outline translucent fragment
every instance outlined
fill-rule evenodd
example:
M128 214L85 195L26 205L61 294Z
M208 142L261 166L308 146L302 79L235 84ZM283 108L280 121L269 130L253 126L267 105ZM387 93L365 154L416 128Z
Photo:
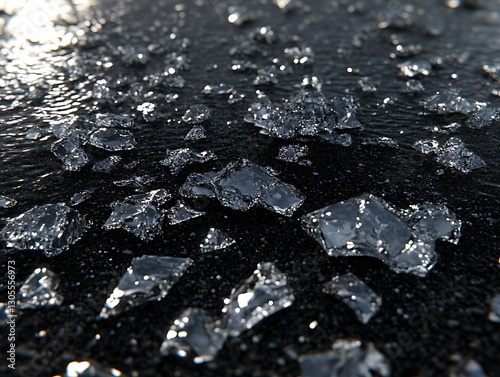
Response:
M196 124L201 123L210 119L211 115L211 111L208 107L204 105L199 104L197 105L192 105L185 113L182 118L183 121L190 124Z
M371 79L367 77L364 77L357 81L362 92L365 93L373 93L377 92L377 89L374 83L372 83Z
M0 208L10 208L16 205L17 203L17 201L16 200L6 196L2 195L0 195Z
M51 145L51 150L62 162L65 170L74 171L78 170L89 162L89 159L85 152L81 149L80 144L80 138L77 134L73 133L58 140Z
M94 189L89 189L78 193L76 193L71 197L70 202L71 206L74 206L79 204L87 200L93 195L94 191Z
M290 217L302 204L304 200L302 195L294 186L277 181L270 186L260 198L259 203L265 208L282 215Z
M256 28L251 34L250 32L250 37L259 42L270 44L276 43L278 39L273 29L269 26L264 26Z
M398 66L403 74L407 77L413 78L418 75L429 76L432 70L432 66L429 61L421 60L417 61L409 61L399 64Z
M408 93L415 93L415 94L424 92L425 90L424 86L423 85L420 81L413 79L409 79L405 84L404 91Z
M436 153L439 149L439 143L435 140L420 140L416 142L412 146L423 154L427 154Z
M206 137L205 128L201 125L194 125L192 128L185 137L184 140L198 140L205 139Z
M278 76L279 78L279 73L278 69L273 66L269 66L261 69L258 69L256 78L254 79L253 84L257 86L262 85L274 85L278 83L279 81Z
M158 190L153 190L143 194L139 194L126 197L124 201L129 203L138 204L150 204L158 206L162 205L172 198L172 194L170 194L167 190L163 189L156 189Z
M440 127L438 126L428 127L433 133L448 134L453 132L459 129L462 126L458 123L454 122ZM438 142L432 141L436 144ZM436 145L439 146L439 144Z
M219 327L217 323L206 315L204 310L196 308L188 308L181 313L171 326L160 348L161 355L169 355L174 354L183 358L188 356L192 357L195 363L201 363L213 360L221 348L222 348L227 337L227 333Z
M375 137L371 138L366 138L362 140L361 144L364 145L376 145L384 147L397 148L395 149L399 148L399 146L397 142L391 138L387 137Z
M293 64L298 65L308 66L314 64L314 53L311 47L307 46L297 47L285 48L284 53L285 57L291 60Z
M493 322L500 323L500 293L496 293L491 302L491 308L488 316L489 320Z
M66 250L79 239L84 232L87 225L85 218L77 211L61 203L36 206L16 218L8 219L6 225L0 232L0 236L6 241L7 247L14 248L20 250L40 250L47 256L55 256Z
M369 343L365 346L358 340L340 339L333 344L333 350L327 352L300 356L299 361L302 374L302 377L349 377L354 376L373 377L377 376L384 377L388 377L391 375L389 363L385 357L374 347L373 343Z
M32 127L26 132L25 137L27 139L31 140L35 140L39 139L43 136L44 136L46 132L40 128L35 126L33 127Z
M122 187L130 187L141 188L155 181L157 179L156 178L148 175L144 175L142 176L136 176L128 179L116 181L112 182L117 186Z
M46 268L37 268L27 279L21 287L19 291L17 307L21 309L32 309L43 306L58 306L62 303L63 297L56 292L60 281L56 274Z
M474 129L478 129L489 126L495 121L499 119L499 111L495 108L483 108L473 113L470 117L466 122L466 125L470 128Z
M342 302L352 309L361 323L367 324L372 317L376 314L382 304L382 299L378 296L362 281L358 277L351 273L334 277L331 281L325 284L323 289L325 293L336 295L342 300Z
M280 148L279 153L277 158L283 161L297 163L305 166L309 166L313 163L311 161L303 158L307 156L308 152L308 146L292 145L287 145L289 146L284 146Z
M113 315L117 315L133 307L143 304L148 301L159 301L165 297L171 288L181 277L192 262L189 258L160 257L156 256L143 256L133 259L131 265L122 277L120 281L107 300L100 314L100 318L107 318Z
M454 89L449 90L444 92L438 92L434 95L424 100L423 105L427 110L441 114L448 114L455 113L468 114L476 110L476 107L469 102L466 98L462 97L458 91Z
M339 145L346 147L351 146L353 143L353 139L351 135L346 133L342 133L344 134L319 134L319 138L320 137L325 140L332 144Z
M232 290L230 297L224 300L225 304L223 311L225 314L225 328L230 336L235 337L240 335L240 333L253 327L263 319L279 311L292 305L295 299L292 290L288 285L286 276L275 267L274 263L267 262L258 264L257 268L252 276L247 279L244 284L239 287Z
M188 176L185 182L181 187L179 191L180 195L190 198L195 198L203 196L210 197L216 197L211 181L218 175L218 172L208 172L206 173L193 173Z
M187 206L181 201L177 201L176 205L166 211L167 216L169 220L169 225L175 225L197 217L199 217L205 214L205 212L195 210Z
M437 161L447 166L461 171L464 173L468 173L473 170L486 166L486 163L478 156L466 148L464 143L458 138L452 137L442 145L438 152L436 157Z
M228 247L232 245L237 241L229 237L223 232L219 230L214 228L210 228L202 243L200 245L201 251L205 253L207 252L211 252L223 249Z
M234 92L234 87L230 85L228 85L224 83L219 83L221 84L211 85L206 85L202 91L202 93L209 96L228 95Z
M110 156L105 159L97 162L96 162L92 168L92 171L100 173L109 173L122 161L122 157L120 156Z
M119 377L124 376L122 372L114 368L105 368L98 364L94 362L86 361L73 361L68 363L64 377Z
M134 121L132 117L127 115L107 114L97 114L95 118L95 124L96 128L116 128L114 127L123 128L127 128L129 129L134 127Z
M168 149L166 152L166 157L160 161L161 164L170 168L170 171L175 175L179 173L183 168L189 164L196 163L203 163L212 159L216 158L215 154L211 151L195 152L188 148L181 148L173 150Z
M135 148L136 142L132 134L129 130L124 129L106 128L100 128L91 135L89 139L89 144L94 146L105 150L110 151L130 150Z

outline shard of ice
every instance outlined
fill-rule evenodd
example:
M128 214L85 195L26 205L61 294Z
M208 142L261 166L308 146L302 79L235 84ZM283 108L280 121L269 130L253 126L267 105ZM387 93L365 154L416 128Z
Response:
M143 304L148 301L159 301L165 297L173 285L179 280L191 263L190 258L161 257L155 256L143 256L134 259L107 300L100 314L100 318L107 318L113 315L117 315L133 307Z
M138 204L150 204L154 205L159 206L164 204L172 198L172 194L170 194L167 190L163 189L157 189L141 194L133 195L125 198L124 201L129 203Z
M370 137L362 140L361 144L364 145L375 145L385 147L395 148L399 148L399 146L397 142L391 138L387 137Z
M61 203L38 206L33 208L15 218L7 219L6 225L0 232L0 237L6 241L7 247L14 248L20 250L40 250L47 256L55 256L66 250L73 244L80 239L85 230L87 223L84 217L77 211Z
M309 166L312 164L310 160L304 159L308 153L308 147L299 145L287 145L289 146L284 146L280 148L279 153L277 158L283 161L297 163L304 166Z
M404 76L412 78L418 75L429 76L432 70L432 66L429 61L423 60L419 61L409 61L399 64L398 66L403 74Z
M346 274L333 277L331 281L325 284L323 291L326 293L338 296L342 302L352 309L361 323L367 324L372 317L376 314L382 304L382 299L378 296L362 281L358 277L351 273Z
M184 140L189 140L191 141L205 139L206 137L205 129L202 125L196 124L191 129L185 137Z
M92 133L90 137L88 143L96 147L109 151L114 151L129 150L134 149L137 144L131 132L127 129L107 128L104 127L99 129Z
M285 216L291 216L296 209L303 203L304 197L296 188L279 180L271 170L257 165L246 159L241 159L228 165L219 172L202 175L198 174L193 174L189 176L186 182L180 189L181 194L188 197L211 196L215 195L224 206L243 211L250 209L253 205L258 205Z
M125 377L122 372L114 368L105 368L98 364L94 362L86 361L73 361L68 363L64 377Z
M109 156L103 160L96 162L92 168L92 171L100 173L109 173L122 161L122 157L120 156Z
M418 94L416 93L421 93L425 91L423 84L419 81L415 79L410 79L405 83L404 92Z
M321 353L302 355L299 358L300 367L303 377L373 377L377 376L382 377L388 377L391 375L390 366L386 358L374 347L373 343L369 343L364 347L360 340L342 339L334 343L331 351Z
M165 212L169 220L169 225L175 225L180 223L194 218L199 217L205 214L205 212L195 210L189 207L182 202L178 200L175 205Z
M230 85L228 85L224 83L221 83L217 85L206 85L202 91L202 93L208 96L228 95L234 92L234 87Z
M158 235L162 234L163 215L154 205L147 203L137 203L133 204L124 202L114 202L112 205L113 211L102 227L106 230L123 229L144 241L150 241Z
M495 121L500 120L500 114L497 108L483 108L473 113L466 122L466 125L470 128L474 129L478 129L489 126Z
M10 208L16 205L17 203L17 201L16 200L6 196L2 195L0 195L0 208Z
M21 309L32 309L44 306L58 306L62 303L63 297L56 292L60 281L56 274L46 268L37 268L27 279L21 287L19 291L17 306Z
M132 117L127 115L107 114L97 114L95 117L95 126L98 128L114 128L116 127L121 128L125 128L129 129L134 127L134 121Z
M225 323L224 327L228 332L229 336L235 337L244 331L253 327L263 319L279 311L292 305L295 299L292 291L287 282L287 277L271 262L259 263L252 276L247 279L241 286L233 289L229 298L224 299L225 305L223 309L225 316Z
M71 197L70 202L71 206L74 206L79 204L89 199L94 193L94 189L90 189L77 193L76 193Z
M497 293L492 299L491 304L491 308L488 316L489 320L493 322L500 323L500 293Z
M142 188L147 185L155 181L157 179L156 178L149 175L145 175L141 176L137 176L127 179L116 181L113 182L114 185L121 187L127 187Z
M215 154L211 151L195 152L188 148L182 148L173 150L167 149L166 153L166 157L160 161L161 164L170 168L170 170L174 175L179 173L183 168L189 164L196 163L203 163L210 160L215 158Z
M205 105L198 104L196 105L192 105L185 113L182 118L183 121L190 124L196 124L201 123L210 119L211 115L211 110Z
M192 357L195 363L200 363L212 361L222 347L227 337L227 332L220 328L216 322L207 316L203 309L193 308L188 308L182 312L169 329L163 342L160 348L160 353L164 356L174 354L180 357Z
M368 77L364 77L357 81L360 88L363 93L373 93L377 92L377 88L370 78Z
M388 265L396 272L410 272L424 277L435 263L436 255L433 242L426 242L408 225L398 217L385 201L370 194L365 194L312 212L303 217L303 227L310 235L320 243L330 256L371 256L379 259Z
M210 228L202 243L200 245L201 251L205 253L207 252L211 252L223 249L228 247L232 245L237 241L229 237L223 232L215 228Z
M468 114L476 110L476 107L472 104L465 98L455 89L451 89L444 92L438 92L425 100L424 99L423 105L427 110L441 114L449 114L453 113Z
M77 134L73 134L61 138L55 142L51 146L51 150L55 156L59 158L63 164L64 170L74 171L78 170L89 162L89 159L87 155L80 145L80 138Z

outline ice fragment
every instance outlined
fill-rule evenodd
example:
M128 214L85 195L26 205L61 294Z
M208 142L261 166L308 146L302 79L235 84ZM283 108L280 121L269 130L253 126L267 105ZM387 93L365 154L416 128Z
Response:
M0 195L0 208L10 208L16 205L17 203L17 201L16 200L6 196L2 195Z
M95 118L95 126L98 128L126 128L128 129L133 128L134 124L133 118L127 115L107 114L97 114Z
M232 245L237 241L229 237L223 232L219 230L214 228L210 228L202 243L200 245L201 251L205 253L220 250L228 247Z
M148 175L144 175L142 176L136 176L128 179L116 181L112 182L117 186L122 187L130 187L141 188L155 181L157 179L156 178Z
M432 70L432 66L429 62L424 60L418 61L409 61L399 64L398 66L403 74L407 77L413 78L418 75L429 76Z
M43 306L58 306L62 303L63 297L56 292L59 285L59 279L56 274L46 268L37 268L27 279L21 287L19 291L18 306L21 309L32 309Z
M201 125L198 124L193 126L184 139L185 140L196 140L205 139L206 137L205 128Z
M92 171L100 173L109 173L122 161L122 157L120 156L110 156L105 159L97 162L96 162L92 168Z
M194 218L199 217L205 214L205 212L195 210L189 207L182 202L178 200L175 206L166 211L167 216L169 220L169 225L175 225L180 223Z
M466 125L470 128L474 129L478 129L489 126L495 121L499 119L499 114L497 109L493 108L483 108L471 114L470 118L466 121Z
M405 84L404 91L408 93L414 93L416 94L421 93L425 91L425 89L423 85L420 81L413 79L409 79Z
M167 190L163 189L156 189L158 190L153 190L143 194L139 194L126 197L124 201L129 203L138 204L151 204L157 206L163 205L173 197Z
M197 105L192 105L185 113L182 118L183 121L190 124L197 124L209 120L211 115L211 111L208 107L204 105L199 104Z
M195 152L188 148L181 148L173 150L167 149L166 153L166 157L160 161L161 164L170 168L171 173L175 175L179 173L183 168L189 164L194 163L203 163L212 159L216 157L214 153L210 151Z
M291 60L293 64L298 65L308 66L314 64L314 54L311 47L307 46L302 47L297 47L285 48L284 53L285 57Z
M70 202L71 206L75 206L87 200L93 195L94 191L94 189L90 189L77 193L76 193L71 197Z
M439 114L448 114L455 113L468 114L476 110L476 107L469 102L466 98L462 97L458 91L454 89L449 90L444 92L438 92L434 95L427 98L423 103L424 108L430 111L435 112Z
M113 151L130 150L135 148L136 142L132 134L129 130L124 129L106 128L100 128L91 135L89 139L89 144L102 149L109 151Z
M302 159L307 156L308 152L308 146L292 145L287 145L289 146L284 146L280 148L279 153L277 158L283 161L297 163L301 165L308 166L312 164L310 160Z

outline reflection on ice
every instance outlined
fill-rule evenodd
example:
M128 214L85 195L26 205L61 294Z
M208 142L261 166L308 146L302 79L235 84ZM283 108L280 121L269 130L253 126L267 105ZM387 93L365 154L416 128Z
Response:
M166 152L166 157L160 161L161 164L170 168L171 173L175 175L179 173L183 168L189 164L196 163L203 163L212 159L216 158L215 154L211 151L195 152L188 148L181 148L173 150L168 149Z
M429 97L423 102L423 106L428 110L440 114L448 114L455 113L468 114L476 110L476 107L472 104L465 98L455 89L451 89L444 92L438 92L434 95Z
M379 309L382 304L382 299L378 296L362 281L352 273L350 273L343 275L334 277L330 282L326 283L323 289L325 293L336 295L348 306L353 310L360 322L367 324L372 317Z
M211 111L208 107L204 105L199 104L197 105L192 105L185 113L182 118L183 121L190 124L197 124L209 120L211 115Z
M103 160L96 162L92 168L92 171L100 173L109 173L122 161L122 157L120 156L109 156Z
M38 206L33 208L15 218L8 219L6 225L0 232L0 237L6 241L7 247L11 247L20 250L40 250L47 256L54 256L66 250L79 239L85 230L87 223L84 217L77 211L61 203Z
M205 214L205 212L195 210L189 207L182 202L178 200L175 205L166 211L165 212L169 220L169 225L175 225L188 220L201 216Z
M161 355L167 355L174 354L180 357L192 356L195 363L201 363L209 361L213 359L224 344L227 334L224 330L220 329L215 321L208 317L203 309L189 308L182 312L180 316L176 319L171 327L168 331L160 349Z
M134 258L131 265L122 277L120 281L107 300L100 314L100 317L107 318L113 315L117 315L131 308L142 304L148 301L159 301L165 297L171 288L179 279L184 273L191 263L191 259L185 258L164 257L150 256L142 256L144 257Z
M78 193L76 193L71 197L70 202L71 206L75 206L89 199L94 193L94 189L89 189Z
M279 311L292 305L295 299L292 291L287 282L287 277L272 263L268 262L258 264L257 268L252 276L247 279L244 284L232 290L230 297L224 300L225 306L222 311L225 313L225 326L230 336L235 337L240 335L240 333L253 327L263 319Z
M201 251L205 253L219 250L224 249L232 245L237 241L229 237L223 232L219 230L214 228L210 228L202 243L200 245Z
M113 151L130 150L135 148L136 142L132 134L129 130L124 129L104 128L100 128L91 134L89 140L89 144L102 149L109 151Z
M43 306L57 306L62 303L63 297L56 292L60 281L58 277L51 271L45 268L37 268L27 279L20 289L19 294L18 302L17 306L21 309L31 309Z

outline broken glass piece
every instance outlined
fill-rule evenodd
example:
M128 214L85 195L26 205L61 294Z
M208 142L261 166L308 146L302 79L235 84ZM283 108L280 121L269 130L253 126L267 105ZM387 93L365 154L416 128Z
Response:
M211 96L226 95L228 95L234 92L234 87L226 84L225 83L221 83L217 85L206 85L202 91L203 94Z
M476 110L476 107L469 102L466 98L462 97L458 91L454 89L450 89L450 90L442 92L438 92L434 95L429 97L422 103L424 107L431 112L435 112L439 114L448 114L455 113L468 114Z
M136 176L128 179L116 181L112 182L117 186L122 187L128 187L141 188L155 181L157 179L156 178L148 175L144 175L142 176Z
M387 360L374 346L371 342L363 346L360 340L340 339L333 344L333 350L327 352L300 356L299 361L302 374L302 377L344 377L359 376L368 377L372 376L389 377L391 373L389 364Z
M331 281L325 284L323 291L326 293L338 296L342 301L345 304L354 311L359 321L364 324L367 324L372 317L376 314L382 304L382 299L362 281L358 277L351 273L334 277Z
M96 162L92 168L92 171L100 173L109 173L122 161L122 157L120 156L110 156L105 159L97 162Z
M112 204L113 210L110 216L103 225L103 229L109 230L122 228L132 234L144 241L151 241L153 238L162 233L162 229L163 215L158 211L156 207L150 204L132 204L121 202L116 202Z
M297 47L285 48L284 53L285 57L289 59L296 65L301 65L306 66L314 64L314 54L311 47L307 46L302 47Z
M134 127L134 121L132 117L127 115L107 114L97 114L95 118L95 124L96 128L127 128L129 129Z
M192 360L196 363L201 363L213 360L221 348L222 348L227 337L227 333L219 328L216 322L207 316L203 309L193 308L188 308L181 313L171 326L160 348L160 354L165 355L175 354L180 357L194 356Z
M397 272L409 272L424 277L434 265L436 257L434 249L434 243L428 243L420 239L414 230L398 217L385 201L369 194L365 194L312 212L303 217L303 228L315 239L319 242L330 256L371 256L381 260Z
M413 79L409 79L405 84L404 91L408 93L415 93L415 94L424 92L425 90L424 86L423 85L420 81Z
M311 161L303 158L307 156L308 152L308 146L292 145L287 145L289 146L284 146L280 148L279 153L277 158L283 161L297 163L304 166L309 166L313 163Z
M86 361L73 361L67 364L65 377L119 377L124 376L122 372L114 368L105 368L98 364L94 362Z
M377 87L376 89L375 83L374 85L369 77L364 77L360 79L359 78L358 83L360 88L363 93L373 93L377 92Z
M184 139L185 140L196 140L205 139L206 137L205 128L201 125L198 124L193 126Z
M466 125L470 128L475 129L479 129L484 127L491 126L494 121L499 119L499 114L496 108L483 108L473 113L467 121L466 120Z
M93 194L94 193L94 189L90 189L79 193L76 193L71 197L70 202L71 206L75 206L89 199Z
M0 195L0 208L10 208L16 205L17 203L17 201L16 200L6 196L2 195Z
M245 95L243 94L239 94L235 91L229 95L228 100L227 99L228 104L233 104L237 103L241 101L245 98Z
M185 113L182 118L183 121L190 124L196 124L201 123L210 119L211 115L211 110L205 105L198 104L196 105L192 105Z
M43 306L58 306L62 303L63 297L56 292L60 281L56 274L46 268L37 268L27 279L21 287L19 291L18 306L21 309L32 309Z
M370 138L366 138L362 140L361 144L364 145L376 145L384 147L397 148L395 149L399 148L399 146L397 142L391 138L387 137L374 137Z
M488 316L489 320L493 322L500 323L500 293L496 293L491 302L491 308Z
M14 248L20 250L39 250L49 257L57 255L66 250L79 239L85 230L87 223L84 217L77 211L61 203L37 206L15 218L7 219L7 223L0 233L1 238L5 240L8 247Z
M201 251L205 253L207 252L211 252L223 249L228 247L232 245L237 241L229 237L223 232L219 230L214 228L210 228L207 235L203 241L200 245Z
M192 261L188 258L163 257L151 256L143 256L134 259L107 300L100 314L100 318L107 318L113 315L117 315L133 307L143 304L148 301L159 301L165 297L173 285L177 282L187 269Z
M170 168L171 173L175 175L179 173L186 165L194 163L203 163L216 158L215 154L211 151L195 152L188 148L181 148L173 150L167 149L166 153L166 157L160 161L161 164Z
M263 319L279 311L292 305L295 299L292 291L287 282L287 277L271 262L259 263L253 275L246 280L244 284L239 287L232 290L230 297L224 300L225 305L223 309L226 321L225 328L228 332L229 336L235 337L240 335L240 333L253 327Z
M194 218L199 217L205 214L205 212L195 210L187 206L181 201L177 201L176 205L166 211L167 216L169 219L169 225L175 225L180 223Z
M172 196L167 190L163 189L156 189L158 190L153 190L146 193L129 196L124 199L125 202L136 204L151 204L156 206L160 206L164 204L172 198Z
M91 135L89 139L89 144L94 146L108 151L112 151L129 150L134 149L137 144L132 134L129 130L123 129L104 128L100 128Z
M403 74L407 77L413 78L418 75L429 76L432 70L432 66L429 61L421 60L417 61L408 61L397 65Z

